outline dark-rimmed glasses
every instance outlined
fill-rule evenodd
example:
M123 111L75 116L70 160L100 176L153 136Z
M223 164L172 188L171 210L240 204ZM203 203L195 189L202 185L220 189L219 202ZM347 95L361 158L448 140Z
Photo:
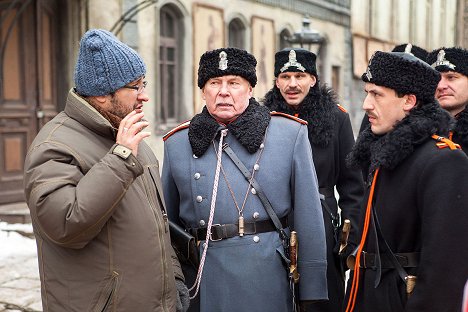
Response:
M136 90L137 92L137 94L141 94L147 85L148 82L147 81L143 81L141 85L131 86L126 85L121 88L126 88Z

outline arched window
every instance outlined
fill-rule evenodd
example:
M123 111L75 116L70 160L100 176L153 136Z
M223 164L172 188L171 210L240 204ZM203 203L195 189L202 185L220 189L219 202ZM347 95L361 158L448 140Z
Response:
M182 31L181 15L170 5L164 5L160 11L160 44L159 51L160 89L161 99L158 116L161 124L170 126L179 122L180 109L181 105L180 100L180 82L181 80L179 68L182 50L180 49L182 36L181 29Z
M228 28L229 36L228 34L229 42L229 46L232 47L240 48L245 49L245 27L241 20L238 18L234 18L229 24Z

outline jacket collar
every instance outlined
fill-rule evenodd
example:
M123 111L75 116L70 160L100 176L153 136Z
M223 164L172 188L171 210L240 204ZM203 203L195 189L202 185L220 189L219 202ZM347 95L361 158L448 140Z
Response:
M247 150L251 154L256 152L263 141L265 133L270 121L271 117L268 109L258 104L252 97L245 111L233 122L226 126L218 123L209 113L205 105L202 112L194 116L190 123L188 134L193 153L198 157L202 156L209 147L211 143L216 137L219 131L227 128L236 138Z
M437 102L424 103L420 108L414 108L407 116L397 123L393 130L384 135L380 136L375 135L371 131L370 125L364 130L360 134L351 152L347 158L347 165L351 167L360 167L364 169L369 168L369 173L372 173L376 168L381 167L389 169L393 169L414 151L416 147L430 138L432 134L447 135L451 119L450 115L439 106Z
M81 97L71 88L68 95L66 105L64 110L67 115L81 124L93 131L105 137L115 138L118 129L113 128L109 121L102 116L99 112Z
M328 145L333 136L336 116L333 112L337 109L337 103L336 95L331 89L324 86L320 87L318 81L316 85L310 89L309 94L305 97L298 110L292 109L284 99L276 85L266 94L263 104L268 107L271 111L276 111L294 115L308 122L308 130L309 138L312 143L323 147Z

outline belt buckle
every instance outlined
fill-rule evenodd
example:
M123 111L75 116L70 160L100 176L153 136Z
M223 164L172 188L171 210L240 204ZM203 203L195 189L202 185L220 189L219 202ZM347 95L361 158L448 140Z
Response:
M223 238L213 239L212 236L212 232L211 230L215 227L221 227L221 224L212 224L212 227L211 225L210 231L209 240L214 242L223 240Z

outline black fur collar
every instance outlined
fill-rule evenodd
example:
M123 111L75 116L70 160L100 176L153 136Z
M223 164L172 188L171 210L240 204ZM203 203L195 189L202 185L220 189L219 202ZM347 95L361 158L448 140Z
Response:
M190 123L188 134L193 153L198 157L202 156L206 151L221 129L229 129L228 133L232 133L237 139L247 150L251 154L255 153L259 148L264 138L265 133L270 121L271 117L268 109L258 104L253 97L251 98L247 109L233 122L225 126L217 122L209 113L205 105L202 112L193 117Z
M457 140L461 142L457 142L455 143L459 143L463 146L468 146L468 107L463 110L463 111L456 115L456 124L454 128L454 133L458 134L457 135Z
M444 110L435 102L423 104L420 108L416 108L411 111L409 115L399 122L391 132L381 136L374 135L370 129L370 125L364 130L360 134L351 152L347 158L347 165L351 167L360 167L364 169L369 168L369 173L372 173L376 168L381 167L389 169L393 169L402 161L412 153L416 147L428 139L432 134L447 135L451 120L450 115Z
M266 106L272 111L276 111L286 113L292 115L299 113L298 117L308 122L308 132L310 141L314 144L323 147L328 145L334 134L335 121L336 117L333 110L337 110L337 97L333 90L324 86L319 87L318 80L316 85L310 89L309 93L304 99L298 111L294 110L287 104L276 85L266 94L263 103Z

